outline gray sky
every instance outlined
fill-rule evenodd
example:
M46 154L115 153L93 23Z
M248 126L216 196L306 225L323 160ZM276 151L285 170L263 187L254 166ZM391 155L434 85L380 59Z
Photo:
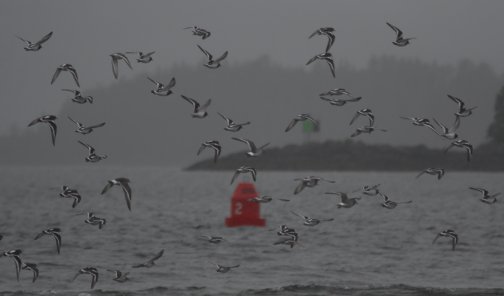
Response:
M194 44L199 43L212 52L219 53L229 49L228 63L233 64L245 62L266 54L279 64L291 67L304 67L307 58L320 51L325 42L324 38L307 39L308 35L321 26L335 26L337 38L332 50L337 62L348 62L359 67L365 66L370 57L385 54L451 64L464 58L489 64L500 74L504 69L502 28L504 28L504 1L403 1L333 1L236 1L123 1L0 1L0 86L0 134L6 132L14 123L24 127L34 117L48 113L57 114L61 106L69 98L59 90L73 84L65 74L51 87L50 81L56 67L63 63L73 63L79 74L83 90L114 82L111 70L109 54L116 51L141 50L145 51L156 50L155 61L148 65L135 64L134 72L120 66L120 80L144 72L150 72L175 64L193 64L202 60L201 54ZM395 34L385 25L388 21L400 27L406 35L416 37L411 46L401 49L390 44ZM51 30L55 33L40 52L25 52L16 34L34 42ZM212 31L212 38L202 41L181 28L192 25L197 25Z

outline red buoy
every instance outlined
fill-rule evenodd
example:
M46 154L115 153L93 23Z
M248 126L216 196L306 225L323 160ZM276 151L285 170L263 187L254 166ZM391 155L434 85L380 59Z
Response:
M258 195L253 184L254 183L244 182L238 184L233 194L231 202L231 216L226 218L225 223L227 227L248 226L265 226L265 219L260 218L260 204L258 203L248 201L253 198L258 196Z

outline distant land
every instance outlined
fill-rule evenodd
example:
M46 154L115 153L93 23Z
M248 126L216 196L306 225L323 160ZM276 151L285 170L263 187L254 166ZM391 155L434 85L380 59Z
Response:
M345 141L328 141L321 143L308 143L297 145L288 145L284 147L267 149L264 154L256 158L248 158L243 151L222 157L215 164L211 158L201 161L189 166L185 170L234 170L243 165L251 166L259 170L288 170L321 171L329 170L334 171L420 171L428 167L443 168L447 170L466 171L504 171L504 149L502 145L488 143L475 149L472 160L467 163L465 151L453 147L445 154L443 149L433 149L422 145L414 146L394 146L379 144L369 145L359 141L347 140Z

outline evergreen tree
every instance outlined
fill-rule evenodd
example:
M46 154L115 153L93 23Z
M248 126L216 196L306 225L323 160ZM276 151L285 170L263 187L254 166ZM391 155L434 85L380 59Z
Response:
M491 139L493 141L497 143L504 144L504 85L500 91L496 98L495 107L494 121L490 126L488 130L488 135Z

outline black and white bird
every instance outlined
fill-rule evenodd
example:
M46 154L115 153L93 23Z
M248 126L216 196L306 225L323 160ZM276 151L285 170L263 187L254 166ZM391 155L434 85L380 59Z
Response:
M121 283L123 283L129 280L129 277L128 279L129 272L126 272L124 273L119 270L113 270L107 269L107 271L113 272L115 275L113 279L115 281Z
M367 126L374 126L375 117L371 109L367 108L363 108L365 109L358 110L352 118L349 124L350 125L351 125L361 116L367 117L369 121L369 125Z
M335 183L335 181L325 179L320 177L314 176L305 176L307 177L293 179L295 180L293 181L299 181L299 185L295 188L294 193L295 195L300 193L304 188L312 188L318 185L320 181L324 181L330 183Z
M315 119L309 114L305 113L300 114L296 115L296 117L291 120L285 130L285 132L287 132L291 130L298 122L303 122L307 120L311 122L317 127L319 126L319 122Z
M153 60L152 56L155 52L156 51L147 52L149 53L144 53L141 51L133 51L129 52L126 52L126 54L138 54L138 58L136 59L137 63L149 63Z
M155 265L155 261L162 257L164 253L164 249L160 250L155 256L144 263L139 264L131 266L134 268L149 268L154 266Z
M293 211L290 212L303 219L303 225L310 226L315 226L321 223L321 222L334 221L334 219L333 218L325 219L318 219L305 216Z
M386 132L388 131L385 129L377 128L374 126L362 126L364 127L357 128L354 133L351 134L350 137L355 137L361 134L365 133L370 134L375 131L379 131Z
M7 257L11 258L14 262L15 264L17 281L19 282L19 276L22 266L22 260L21 258L22 250L18 249L13 250L7 251L2 253L2 257Z
M473 151L473 146L466 140L460 139L462 140L457 140L452 142L445 150L445 153L453 147L456 147L461 148L466 150L466 158L468 162L470 162L472 157Z
M61 229L59 228L49 228L45 230L44 230L35 236L34 240L37 240L43 236L46 235L52 236L55 240L56 244L57 253L60 254L60 251L62 242L61 233Z
M24 262L22 265L22 270L28 270L32 271L33 276L32 277L32 283L34 283L37 279L39 275L39 270L37 264L33 263Z
M83 96L81 92L79 90L71 89L62 89L62 91L70 92L74 94L74 96L71 100L76 103L80 104L84 104L89 102L91 104L93 103L94 99L92 96Z
M413 37L408 38L404 38L403 36L403 32L400 29L393 25L387 22L387 24L396 34L396 40L393 42L392 43L397 46L399 47L403 47L409 44L411 39L417 39Z
M255 168L247 166L241 166L240 168L236 169L231 180L230 184L234 184L233 183L238 176L238 175L248 173L250 173L254 182L256 181L257 172Z
M69 188L69 187L65 185L63 186L62 187L62 192L58 195L62 198L71 198L73 199L72 208L75 208L80 202L82 198L81 196L76 189Z
M479 187L469 187L469 189L480 192L481 194L481 196L480 201L488 204L492 204L498 201L496 197L501 194L500 192L492 194L489 193L489 191L483 188Z
M172 78L168 84L164 84L149 77L146 78L157 86L156 87L156 88L152 90L151 91L152 94L160 96L167 96L173 93L171 89L176 85L176 81L175 77Z
M202 40L204 40L211 36L211 32L207 30L197 26L189 26L191 27L186 27L183 29L192 29L192 33L193 35L201 37Z
M341 200L340 203L337 204L337 208L350 208L357 204L357 200L359 200L362 198L358 197L354 197L352 198L348 197L347 193L341 192L325 192L325 194L337 195L339 196Z
M453 114L458 117L467 117L471 115L473 110L477 108L477 106L469 108L466 107L464 102L459 98L448 94L447 96L454 102L457 103L458 107L458 109L456 113Z
M88 212L88 216L86 220L83 221L87 224L93 225L98 225L99 230L100 229L104 228L103 227L106 223L106 219L95 216L94 213L90 212Z
M432 243L433 245L439 237L446 237L451 239L452 243L452 250L455 250L455 248L458 243L458 235L453 230L449 229L448 230L444 230L438 233L434 239Z
M330 105L337 106L344 106L346 103L351 102L356 102L361 100L363 98L361 97L356 97L347 99L335 98L328 98L321 96L320 95L320 99L329 102Z
M91 276L91 288L92 290L95 286L99 278L99 273L97 268L93 267L86 267L79 270L72 280L73 282L79 275L83 274L87 274Z
M24 47L25 51L37 51L41 49L42 48L42 44L49 40L53 34L53 32L51 31L40 39L39 41L35 42L34 43L21 37L17 36L16 37L20 40L26 43L26 46Z
M363 194L369 196L375 196L379 194L380 194L379 186L382 184L375 184L373 185L365 185L361 188L363 189L359 189L352 191L352 193L359 192L359 191Z
M226 126L224 129L224 130L232 132L236 132L242 129L244 125L249 125L250 123L249 121L242 123L237 123L235 122L231 119L225 116L218 112L217 112L219 116L221 116L226 122Z
M455 120L455 121L452 127L450 128L449 128L436 120L437 119L433 118L433 121L438 125L441 130L441 132L436 132L438 135L446 139L450 140L454 140L458 138L458 134L456 132L460 124L460 118L456 115Z
M111 54L110 53L112 68L113 74L115 79L118 79L118 73L119 75L118 67L118 63L121 59L130 69L133 69L130 62L128 57L124 54L119 52Z
M384 198L384 202L380 204L382 205L381 206L387 209L392 209L396 208L398 204L407 204L412 203L412 201L400 202L395 202L389 199L389 198L386 194L380 193L380 195Z
M190 115L194 118L201 118L199 119L205 118L208 114L209 113L205 110L210 106L212 100L208 99L203 105L201 105L195 100L191 98L181 95L182 98L193 105L193 113Z
M334 62L332 58L332 54L328 52L326 52L316 55L309 60L307 60L309 61L305 64L308 65L312 63L317 60L321 60L326 62L329 66L332 76L335 77L335 69Z
M345 95L349 97L351 97L352 96L350 92L343 88L334 88L336 89L332 89L324 93L319 94L320 97L331 96L340 96Z
M215 59L213 57L208 51L204 49L199 45L197 45L200 50L205 54L208 60L204 65L206 67L212 69L216 69L220 67L221 67L221 62L227 57L228 53L228 51L225 51L219 58Z
M258 203L268 203L272 201L273 199L272 197L265 195L263 196L257 196L253 198L248 199L249 202Z
M326 47L325 52L328 52L334 43L335 39L335 35L332 33L336 30L334 28L330 27L323 27L318 29L309 36L309 39L317 35L320 36L326 36L328 39Z
M52 115L45 115L35 119L28 124L28 127L32 126L38 123L46 123L50 126L51 135L53 146L55 146L55 142L57 133L57 126L55 122L57 118L56 116Z
M436 129L432 124L429 119L425 118L417 117L410 117L400 116L400 118L406 120L410 121L413 125L422 127L426 127L430 129L439 135L439 134Z
M79 140L78 143L79 143L83 146L88 149L88 155L85 159L86 163L87 162L95 163L107 158L109 156L105 155L100 155L96 154L95 149L95 148L90 145L83 142Z
M257 157L261 155L264 151L264 148L268 146L270 144L269 142L259 147L256 146L254 142L248 139L233 137L232 138L233 140L238 141L244 143L248 145L249 150L250 151L246 152L247 157Z
M287 245L291 248L295 247L293 246L297 244L298 244L298 237L296 232L296 235L291 235L287 237L280 238L280 239L273 243L273 245Z
M131 211L132 191L132 190L129 184L130 182L129 178L120 177L115 179L109 180L107 181L107 185L102 189L101 195L105 194L110 189L114 186L118 186L122 189L128 209Z
M69 72L72 76L77 86L80 87L79 81L78 79L78 75L76 69L70 64L65 64L67 63L59 65L54 73L51 81L51 85L54 83L59 76L62 71Z
M212 263L216 266L216 271L220 273L226 273L230 271L231 269L240 267L240 265L228 266L224 266L216 263Z
M430 168L425 169L419 173L416 177L417 178L418 178L424 174L434 175L438 177L437 178L439 181L445 174L445 170L442 168L434 168L430 167Z
M214 151L214 163L216 163L221 153L222 149L222 148L219 141L215 140L209 140L211 141L207 141L203 142L198 150L197 155L200 155L201 152L207 148L213 149Z
M76 133L80 133L81 134L86 135L92 132L96 128L102 127L107 123L103 122L95 125L87 126L85 126L81 123L77 121L76 121L69 116L67 116L68 119L77 125L77 129L75 131Z
M224 238L220 236L215 236L205 235L201 235L203 236L199 236L199 238L205 240L210 243L214 244L218 244L225 240L224 239Z

